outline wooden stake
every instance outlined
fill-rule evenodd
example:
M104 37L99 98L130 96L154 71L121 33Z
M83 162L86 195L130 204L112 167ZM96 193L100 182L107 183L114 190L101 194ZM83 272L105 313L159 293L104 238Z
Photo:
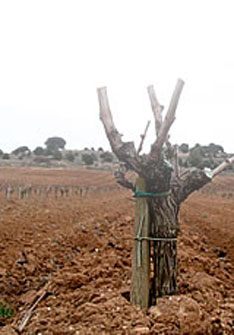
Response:
M136 238L134 245L133 251L132 268L132 277L131 300L132 303L138 305L143 309L149 307L150 276L150 252L149 241L145 240L140 240L141 237L149 237L149 213L147 199L145 198L137 198L136 202L134 238ZM144 179L138 178L136 186L138 190L142 191L146 191L145 183Z
M49 283L47 283L37 294L38 298L35 302L26 312L18 327L18 331L21 333L24 329L32 316L35 309L40 302L47 296L49 291L48 292Z

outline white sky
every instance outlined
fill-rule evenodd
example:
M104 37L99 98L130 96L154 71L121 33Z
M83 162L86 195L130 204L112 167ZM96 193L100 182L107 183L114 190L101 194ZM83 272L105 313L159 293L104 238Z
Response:
M193 0L92 0L53 0L0 0L0 148L6 151L11 151L21 145L27 145L32 149L43 144L49 136L62 136L67 140L67 148L100 147L109 148L99 116L99 111L96 88L100 86L107 86L112 111L117 127L126 140L134 139L139 144L139 136L144 130L147 120L152 119L152 114L146 90L147 85L154 84L160 103L167 107L176 82L179 77L185 80L185 85L177 112L177 119L173 126L172 141L179 143L186 142L192 145L196 143L207 144L214 142L223 145L226 151L234 152L234 134L233 130L234 116L234 1ZM154 128L152 122L148 143L153 141Z

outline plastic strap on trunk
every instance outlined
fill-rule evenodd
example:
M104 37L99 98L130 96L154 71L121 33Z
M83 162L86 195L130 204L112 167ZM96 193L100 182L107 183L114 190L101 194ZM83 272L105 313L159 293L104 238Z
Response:
M171 190L163 192L145 192L136 190L134 193L134 197L137 198L150 197L148 198L161 197L165 197L171 194Z

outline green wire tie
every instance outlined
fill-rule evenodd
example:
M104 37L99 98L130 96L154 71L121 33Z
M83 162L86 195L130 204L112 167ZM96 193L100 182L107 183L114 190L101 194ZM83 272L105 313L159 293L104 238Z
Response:
M135 237L135 240L140 241L144 240L153 241L177 241L177 238L164 237L160 238L148 237L144 237L139 236Z
M165 197L171 194L171 190L163 192L148 192L140 191L136 190L134 193L134 197L137 198L150 197L148 198L159 197Z

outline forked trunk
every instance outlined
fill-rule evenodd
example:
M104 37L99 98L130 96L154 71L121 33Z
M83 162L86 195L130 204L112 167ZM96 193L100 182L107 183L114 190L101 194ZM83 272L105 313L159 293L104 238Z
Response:
M189 195L211 181L216 175L220 173L228 166L234 162L234 156L227 159L212 171L195 168L180 173L177 146L172 146L169 141L169 130L175 119L177 106L184 84L183 80L179 79L174 90L165 118L161 117L163 108L158 101L153 86L149 86L148 90L155 122L156 139L152 145L149 154L140 155L148 127L149 122L142 137L138 151L133 142L123 142L121 133L119 133L114 123L105 87L98 89L98 94L100 109L100 116L112 149L120 161L125 163L115 175L118 183L134 192L136 198L144 197L136 200L135 240L133 254L133 268L131 302L145 308L156 303L156 298L165 295L175 294L177 287L176 283L177 271L177 237L179 229L178 220L178 213L180 205ZM145 181L136 186L124 176L128 170L133 170ZM168 159L172 164L168 165Z
M150 216L151 251L151 255L153 260L154 270L154 277L152 278L151 299L151 304L156 304L156 298L165 295L175 294L177 287L176 281L177 273L177 237L179 229L178 220L178 211L179 207L171 194L167 196L158 198L152 198L148 199Z

